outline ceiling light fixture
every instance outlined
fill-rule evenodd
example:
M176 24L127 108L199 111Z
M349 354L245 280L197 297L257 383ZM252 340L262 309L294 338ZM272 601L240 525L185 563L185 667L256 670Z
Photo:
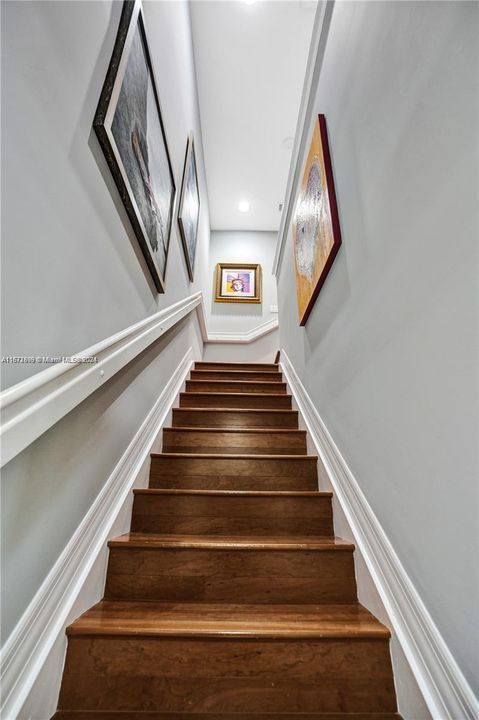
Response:
M251 5L255 4L256 0L243 0L243 2L247 5Z
M243 200L239 202L238 207L239 211L244 213L248 212L250 207L250 203L246 200Z

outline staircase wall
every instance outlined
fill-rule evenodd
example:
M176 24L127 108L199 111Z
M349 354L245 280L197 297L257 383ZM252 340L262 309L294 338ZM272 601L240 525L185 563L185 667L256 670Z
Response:
M200 179L201 211L195 282L189 283L178 227L174 222L170 244L165 294L157 295L91 126L116 36L122 2L48 2L2 3L2 169L9 178L3 187L2 226L2 291L10 300L2 318L2 355L27 355L70 356L200 289L207 265L209 222L188 8L188 3L144 3L147 29L178 192L181 182L188 134L194 130ZM202 357L203 344L197 318L193 312L2 469L2 640L9 638L103 487L137 431L189 349L194 360ZM48 705L51 687L60 676L65 644L62 637L51 666L24 717ZM37 364L2 365L2 382L6 388L48 367ZM101 596L103 567L100 561L88 600ZM45 706L38 693L46 695Z
M194 282L190 284L176 218L171 233L164 295L157 293L98 143L91 127L116 37L122 6L122 2L58 2L47 0L43 2L2 3L2 169L8 181L3 184L2 231L2 292L10 300L2 318L2 355L69 356L203 288L208 260L209 219L188 4L144 2L145 21L177 189L180 193L188 134L193 131L195 136L201 200L200 224ZM3 364L2 387L8 387L45 368L39 364Z
M259 326L278 317L277 312L271 311L271 306L277 307L277 296L276 281L272 273L272 269L277 236L276 232L230 231L212 231L209 248L209 267L205 295L205 312L209 331L224 333L243 333L253 331ZM218 303L214 302L215 292L215 269L218 262L260 263L262 267L262 303ZM234 359L239 362L272 362L278 349L279 334L277 329L251 343L245 344L208 343L205 347L205 360L222 362Z
M477 187L477 57L478 6L473 3L381 3L359 2L334 4L313 110L308 119L310 128L319 111L326 115L340 217L343 244L304 329L298 326L291 240L287 235L278 284L281 344L338 446L438 628L470 684L477 689L477 639L471 629L478 626L477 497L477 215L475 210Z

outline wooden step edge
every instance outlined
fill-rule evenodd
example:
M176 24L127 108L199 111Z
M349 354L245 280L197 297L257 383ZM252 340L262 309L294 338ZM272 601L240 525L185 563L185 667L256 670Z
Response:
M166 452L158 453L154 452L149 454L152 459L206 459L210 460L215 459L220 459L228 461L237 459L246 460L288 460L313 462L317 462L318 456L303 454L305 455L267 454L252 454L200 453L182 453Z
M246 536L164 535L141 533L127 533L108 541L108 547L123 549L139 548L146 549L177 549L230 551L235 550L264 551L301 551L324 552L352 552L355 548L354 544L336 537L318 536L316 538L295 536L289 538L283 537Z
M247 428L239 427L235 428L227 427L207 427L203 426L199 427L191 426L184 426L176 428L176 427L163 428L163 432L169 433L180 432L200 432L232 433L261 434L265 435L278 433L283 435L292 434L301 435L305 436L307 432L306 430L291 428Z
M243 629L233 629L229 630L211 627L197 628L160 627L156 628L138 628L135 624L129 628L126 621L114 629L101 629L94 625L84 625L79 629L74 624L66 629L66 634L71 637L76 636L89 637L93 636L110 637L124 636L145 637L153 637L210 638L244 640L260 640L264 639L271 640L296 641L328 639L340 639L349 641L374 640L386 641L391 638L390 632L387 628L374 630L356 630L352 631L337 629L314 630L268 629L261 630L258 628L249 630Z
M217 392L209 391L211 392L193 391L184 391L180 393L180 397L224 397L237 398L237 396L251 398L287 398L291 399L291 394L279 393L249 393Z
M399 714L383 712L377 713L290 713L222 713L183 713L163 711L148 711L128 710L124 711L92 710L58 710L51 720L404 720Z
M247 362L243 363L239 362L224 362L196 361L194 369L208 369L209 367L227 369L231 368L240 370L242 367L263 369L267 369L267 371L275 372L279 370L278 365L273 363L261 363Z
M216 373L217 375L221 375L221 373L233 373L237 375L259 375L259 374L267 376L282 377L282 373L275 370L239 370L236 368L222 368L221 370L215 369L216 370L205 368L192 368L190 372L205 373ZM266 380L258 380L258 382L269 382ZM200 378L188 378L191 380L195 380ZM277 380L273 380L272 382L277 382ZM283 380L279 382L287 382Z
M265 605L261 604L157 603L149 601L119 601L105 600L98 603L67 627L67 634L71 636L104 636L197 637L255 640L272 639L300 641L307 639L344 639L348 641L366 639L389 641L391 634L389 628L358 603L339 603L327 605Z
M241 497L283 497L306 498L333 498L333 491L283 491L267 490L263 491L255 490L244 490L184 489L133 488L133 495L156 495L199 496Z
M403 720L402 716L396 713L381 712L377 713L317 713L313 712L285 713L265 713L261 712L235 713L182 713L181 712L128 710L120 711L96 710L58 710L51 720Z
M188 378L185 382L197 383L201 383L208 384L215 383L222 384L220 383L239 385L245 385L256 384L274 386L282 385L286 386L287 385L286 381L268 381L248 379L243 380L225 379L206 379Z
M186 407L173 408L173 413L180 412L219 412L228 413L235 412L258 413L285 413L298 415L298 411L287 408L267 408L269 409L261 408L230 408L222 407L218 408L212 407L200 407L202 408L194 407L190 408ZM280 395L281 397L285 397L285 395Z

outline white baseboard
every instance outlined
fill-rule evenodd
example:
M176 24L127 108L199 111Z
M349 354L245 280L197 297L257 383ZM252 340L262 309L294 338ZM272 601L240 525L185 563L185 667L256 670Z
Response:
M281 349L281 368L329 479L337 499L353 533L355 541L362 555L389 617L393 630L400 644L421 692L434 720L476 720L479 716L479 705L470 686L462 673L366 499L300 380L285 351Z
M109 477L98 496L2 648L1 662L2 706L0 714L3 720L13 720L17 718L52 648L64 631L71 610L97 558L104 548L112 527L125 502L138 474L148 457L153 443L167 417L192 365L193 355L190 348ZM56 702L57 686L52 685L52 696L44 699L45 704ZM50 717L45 707L45 716L36 713L34 717ZM58 678L62 672L58 667Z
M249 344L270 333L277 329L279 325L277 318L271 318L271 319L257 326L250 331L238 332L209 332L205 341L208 343L220 343Z

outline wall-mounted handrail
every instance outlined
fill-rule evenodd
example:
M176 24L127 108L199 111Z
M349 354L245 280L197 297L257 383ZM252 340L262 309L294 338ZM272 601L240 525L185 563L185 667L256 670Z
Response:
M1 466L6 464L64 416L117 373L140 353L195 309L204 343L247 343L252 342L278 327L276 318L247 332L208 334L202 292L197 292L165 308L97 343L3 391L0 395L0 407L2 415L2 425L0 429L1 455Z

